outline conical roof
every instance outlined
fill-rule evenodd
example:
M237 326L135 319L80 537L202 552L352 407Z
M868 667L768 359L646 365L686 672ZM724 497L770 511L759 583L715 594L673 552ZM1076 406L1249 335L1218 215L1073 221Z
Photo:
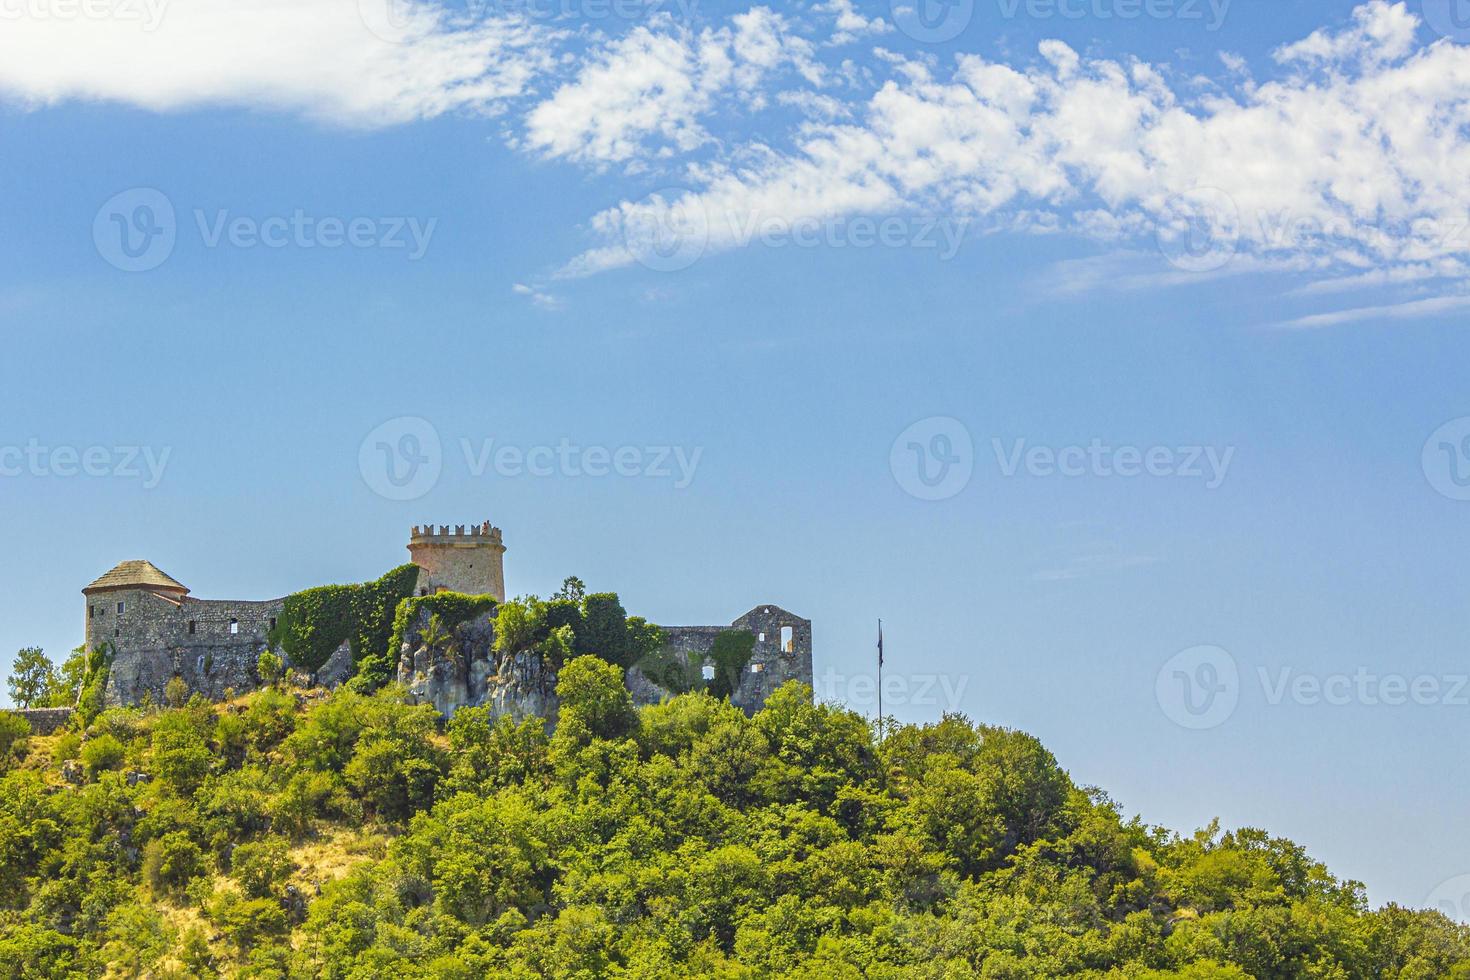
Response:
M134 560L121 563L83 589L84 594L102 591L139 588L168 590L187 594L190 590L148 561Z

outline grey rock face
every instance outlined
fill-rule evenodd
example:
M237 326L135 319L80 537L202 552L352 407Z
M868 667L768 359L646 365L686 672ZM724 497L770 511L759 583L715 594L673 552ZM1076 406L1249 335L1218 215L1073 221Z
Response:
M452 628L447 637L432 645L425 638L431 614L425 609L407 631L400 653L398 680L407 686L414 702L431 704L447 718L462 706L488 706L496 717L509 716L518 721L537 716L553 723L559 711L555 694L556 674L532 654L501 658L494 651L493 614L484 614Z

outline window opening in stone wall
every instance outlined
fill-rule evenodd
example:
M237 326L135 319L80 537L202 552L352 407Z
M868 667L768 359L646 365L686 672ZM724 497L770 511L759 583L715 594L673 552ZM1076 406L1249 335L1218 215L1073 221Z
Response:
M758 638L760 643L764 643L766 640L766 636L765 632L760 632Z
M709 664L705 664L702 668L702 676L705 681L710 681L714 679L715 675L715 669L713 665Z
M117 602L117 612L120 616L125 613L126 606L126 602Z
M191 620L188 624L188 631L189 635L195 635L197 630L197 622Z
M234 635L239 633L239 623L237 619L231 618L229 626L229 630L230 634Z
M97 618L97 607L92 605L89 609L90 618Z
M269 619L269 628L274 631L277 627L277 618L273 617Z
M781 649L785 652L793 652L794 646L794 635L793 628L789 626L785 626L781 628Z
M196 662L196 670L199 674L203 674L205 670L205 659L204 655L199 655Z

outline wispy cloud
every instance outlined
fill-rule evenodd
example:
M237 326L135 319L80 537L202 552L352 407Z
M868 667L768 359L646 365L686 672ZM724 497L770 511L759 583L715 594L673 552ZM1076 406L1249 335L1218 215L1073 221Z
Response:
M1294 329L1318 329L1371 320L1409 320L1442 315L1470 308L1470 295L1453 295L1420 299L1391 304L1359 307L1309 315L1282 322L1279 326Z

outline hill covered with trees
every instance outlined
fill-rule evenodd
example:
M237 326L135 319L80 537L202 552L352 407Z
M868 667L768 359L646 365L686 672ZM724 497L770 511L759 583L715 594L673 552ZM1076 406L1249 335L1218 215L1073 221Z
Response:
M579 656L560 671L561 720L553 733L465 707L443 726L430 706L406 704L401 690L302 692L277 685L228 703L100 711L84 730L28 738L11 714L0 730L0 977L483 977L1114 978L1216 980L1470 977L1470 931L1436 912L1367 907L1361 885L1336 879L1295 844L1256 830L1178 835L1125 818L1103 792L1078 786L1034 737L950 716L931 725L892 727L880 743L866 719L787 684L752 718L701 691L635 710L616 665Z

